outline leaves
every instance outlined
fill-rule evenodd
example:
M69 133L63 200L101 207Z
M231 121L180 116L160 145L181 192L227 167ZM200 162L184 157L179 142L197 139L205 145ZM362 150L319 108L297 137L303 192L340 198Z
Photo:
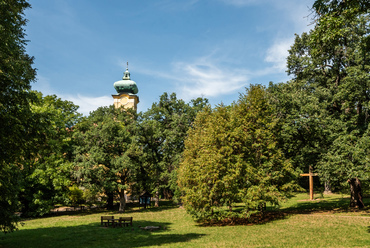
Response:
M285 84L271 86L270 91L276 97L274 104L281 117L280 124L282 128L280 134L280 144L288 158L291 158L294 165L302 170L310 165L313 165L323 181L332 183L337 186L351 178L356 177L363 179L369 179L368 158L368 148L365 144L365 140L368 140L368 131L369 122L368 115L370 95L368 90L370 86L369 33L369 18L367 1L325 1L317 0L313 7L318 13L314 29L300 36L296 36L295 42L289 51L288 64L288 73L293 75L293 80Z
M183 198L186 209L198 220L203 220L236 216L243 216L247 217L257 209L259 205L267 202L278 204L295 186L294 179L295 175L291 165L285 159L282 152L278 148L275 136L276 120L267 99L267 93L261 85L250 87L245 95L241 95L239 101L231 106L219 106L213 110L209 108L198 114L186 141L186 146L179 172L179 184L183 192ZM233 207L240 202L245 202L242 212L232 212Z
M141 156L137 163L138 167L136 171L137 180L138 184L136 185L138 191L148 191L153 193L161 191L167 198L178 197L177 174L177 169L180 162L182 153L184 149L184 141L197 113L208 103L207 99L200 98L193 100L189 103L185 103L182 99L177 99L175 92L170 95L165 93L160 96L160 102L154 103L150 109L139 117L136 140L141 148Z
M135 113L127 110L120 109L116 109L112 106L108 107L102 107L91 113L89 117L76 125L74 134L74 138L76 142L75 149L75 170L74 175L80 183L88 189L93 191L107 194L107 195L120 192L125 189L127 184L134 181L131 175L134 164L131 157L134 144L132 140L135 121Z
M30 109L29 103L34 99L34 95L29 91L31 82L35 79L36 70L32 68L33 58L28 55L25 48L26 43L24 29L26 21L22 12L30 6L26 1L22 0L0 1L0 98L0 193L1 191L0 200L1 211L0 218L0 230L4 232L14 231L16 227L15 225L17 218L14 213L18 210L18 195L20 188L17 182L19 178L18 171L20 167L20 161L24 157L27 150L32 148L28 146L30 138L28 135L33 118Z
M72 141L73 126L79 119L81 115L77 111L78 107L71 102L62 100L54 95L43 97L40 92L33 92L37 97L37 101L31 104L31 108L33 115L33 121L32 130L28 136L33 138L30 143L34 148L28 150L28 155L22 161L24 168L21 172L23 177L22 185L23 189L20 195L20 200L22 204L21 212L23 216L39 216L45 214L58 203L66 203L68 187L71 185L71 175L73 156L73 139Z

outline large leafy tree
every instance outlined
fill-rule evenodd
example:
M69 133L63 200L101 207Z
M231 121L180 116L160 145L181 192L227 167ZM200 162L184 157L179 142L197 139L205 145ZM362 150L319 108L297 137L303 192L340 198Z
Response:
M78 107L71 102L63 100L54 95L50 95L43 97L40 92L35 92L38 100L31 104L31 108L35 122L34 127L34 147L24 159L23 163L24 167L21 172L23 178L22 185L22 192L20 196L22 216L34 216L41 215L48 212L57 203L65 204L67 198L68 186L70 186L72 177L73 147L72 132L73 134L73 127L78 121L81 115L77 111Z
M278 118L279 134L277 137L279 141L279 145L282 149L285 155L289 159L299 173L308 171L309 166L316 165L319 161L322 150L327 148L329 141L329 130L326 128L328 124L328 120L323 113L327 103L320 103L319 98L324 99L328 97L325 91L319 93L317 88L317 98L307 95L307 91L311 91L314 87L310 88L306 84L299 81L292 81L287 83L273 84L271 83L268 89L270 102L274 108L274 112Z
M262 86L258 85L249 87L246 94L241 95L239 101L231 106L219 106L213 110L209 108L198 114L193 127L189 132L179 174L179 183L183 193L183 198L186 209L197 219L202 220L232 217L246 217L258 211L258 207L268 202L277 204L295 188L295 176L293 168L278 147L276 137L276 119L268 100L268 94ZM233 212L233 206L240 202L245 204L242 212ZM229 211L224 211L226 206Z
M132 150L133 125L135 124L136 115L133 111L117 109L113 106L107 107L102 107L91 113L90 116L75 126L74 137L76 142L75 151L75 177L84 187L94 192L105 194L107 197L108 208L112 208L114 196L118 194L120 199L119 211L125 211L125 193L133 179L132 173L134 162Z
M18 202L17 198L20 187L19 173L21 168L20 161L29 147L29 134L33 121L29 103L34 97L30 90L30 84L35 78L36 70L32 68L33 58L26 54L25 46L26 44L24 28L26 21L24 17L24 10L31 6L24 0L2 0L0 3L0 103L0 190L0 230L6 232L14 230L17 218L14 213L18 210Z
M184 141L187 135L188 130L195 118L198 112L201 111L208 102L206 98L198 98L186 103L181 99L178 99L175 93L169 95L165 93L160 96L160 101L153 104L151 108L140 116L137 128L137 136L136 140L141 148L141 154L137 169L138 182L138 190L151 192L155 194L156 206L158 206L159 193L163 194L167 198L171 198L178 195L177 176L177 170L184 147Z
M351 186L351 205L362 207L360 179L369 179L368 155L369 149L367 145L369 123L368 119L370 75L370 62L369 15L366 1L315 1L314 8L317 13L315 26L313 30L296 37L295 42L289 51L288 64L288 73L294 76L289 86L281 87L280 92L289 92L301 98L289 102L281 113L286 115L288 121L285 124L286 136L298 138L299 149L287 148L296 162L300 160L312 163L320 174L322 181L333 183L339 183L349 182ZM291 127L289 131L287 126L290 122ZM298 156L294 155L295 151Z

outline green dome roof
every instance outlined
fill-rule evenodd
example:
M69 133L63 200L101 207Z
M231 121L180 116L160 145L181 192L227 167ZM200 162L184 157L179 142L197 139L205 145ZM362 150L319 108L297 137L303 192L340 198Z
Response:
M119 94L122 93L126 93L137 94L138 92L138 88L136 84L137 83L132 80L130 80L130 74L127 68L122 79L123 80L116 81L113 86Z

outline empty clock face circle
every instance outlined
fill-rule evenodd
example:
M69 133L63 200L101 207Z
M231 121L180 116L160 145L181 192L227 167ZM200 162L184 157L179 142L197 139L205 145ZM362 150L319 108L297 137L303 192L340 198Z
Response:
M128 98L126 97L122 97L120 101L122 105L123 104L124 105L128 103Z

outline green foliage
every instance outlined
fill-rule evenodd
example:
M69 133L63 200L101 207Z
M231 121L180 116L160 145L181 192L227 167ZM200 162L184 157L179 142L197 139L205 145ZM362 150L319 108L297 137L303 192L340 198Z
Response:
M99 197L98 192L94 191L94 189L84 189L83 192L83 196L82 196L85 203L86 204L89 206L92 206L94 204L99 204Z
M131 150L133 133L133 126L136 118L135 113L127 110L119 109L115 109L113 105L109 107L102 107L91 113L89 117L78 123L75 127L73 136L76 142L75 149L75 162L74 175L78 182L86 188L95 192L104 193L109 197L109 207L113 206L113 195L119 192L123 193L128 188L128 184L132 182L133 177L131 175L134 164L132 160ZM124 204L120 207L124 209Z
M189 103L185 103L182 99L177 99L175 92L170 95L164 93L160 98L159 102L153 104L151 109L141 115L138 121L136 142L141 149L139 153L141 154L137 162L136 177L136 189L139 193L145 190L153 193L160 192L167 198L178 197L177 174L177 170L184 147L184 142L188 130L199 111L208 103L208 99L200 98L193 100Z
M84 199L84 194L83 190L81 190L75 183L73 186L69 187L68 197L73 206L75 206L79 204L83 203Z
M30 149L29 142L32 138L29 134L33 120L29 104L35 96L29 91L31 82L35 79L36 70L32 68L33 58L26 54L25 44L26 44L24 29L26 22L23 12L30 5L24 0L17 0L7 1L1 0L0 5L0 100L0 195L0 230L3 232L8 232L16 229L16 222L17 218L14 213L18 210L18 194L21 187L18 182L19 177L20 161L24 157L27 150Z
M37 97L37 101L30 105L34 117L35 123L33 135L34 139L33 144L34 148L29 151L28 157L23 160L23 165L26 165L21 172L23 177L22 186L22 191L20 195L20 200L22 204L21 212L23 216L37 216L45 214L58 203L64 204L68 200L67 193L71 182L73 151L73 143L72 136L73 130L72 126L78 121L81 115L77 113L78 106L69 101L64 101L56 97L55 95L43 97L40 92L33 92Z
M316 12L318 16L319 16L327 14L333 14L340 15L344 12L348 10L354 10L356 15L357 14L367 13L370 7L370 2L366 0L316 0L313 5L313 8Z
M369 23L370 19L367 1L333 1L315 1L314 8L318 13L315 28L309 32L296 37L295 42L289 51L288 64L288 73L293 75L293 80L284 85L271 85L270 90L274 98L277 113L280 117L281 132L279 136L281 145L287 157L292 159L294 166L306 171L309 165L313 165L322 180L338 186L345 183L352 178L369 179L369 148L367 144L369 137L369 120L370 94L369 90L370 84L370 30Z
M183 192L184 207L198 220L205 220L230 217L247 217L258 211L258 207L268 202L277 205L296 187L294 170L277 146L277 142L275 137L276 119L267 100L267 93L261 85L250 87L245 95L241 95L238 102L229 107L221 105L214 110L208 108L203 112L199 113L186 140L186 146L179 172L179 184ZM233 207L240 202L244 203L242 212L232 212Z

